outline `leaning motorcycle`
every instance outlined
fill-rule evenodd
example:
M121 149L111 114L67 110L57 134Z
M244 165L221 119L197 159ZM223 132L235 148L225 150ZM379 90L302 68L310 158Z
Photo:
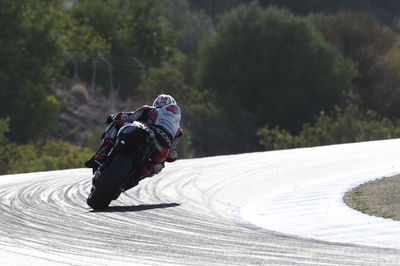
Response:
M155 135L152 129L144 123L136 121L122 127L119 131L114 145L103 164L94 170L94 175L92 179L92 186L91 191L87 199L87 204L94 210L99 210L107 208L112 201L117 199L121 193L137 185L140 180L138 173L149 163L151 155L157 147L158 143Z

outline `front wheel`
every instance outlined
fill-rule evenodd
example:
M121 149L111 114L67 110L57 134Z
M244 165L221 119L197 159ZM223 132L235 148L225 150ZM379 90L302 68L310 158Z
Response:
M87 204L94 210L98 210L107 208L111 202L120 191L120 188L125 179L128 177L132 168L133 164L130 158L122 154L117 154L114 158L110 166L102 172L99 178L88 197Z

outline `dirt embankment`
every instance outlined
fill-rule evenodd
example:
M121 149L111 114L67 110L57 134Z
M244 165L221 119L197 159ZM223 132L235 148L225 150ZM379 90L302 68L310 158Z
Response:
M362 184L346 193L344 197L344 201L349 207L369 215L386 218L400 221L400 175L387 177L375 180Z

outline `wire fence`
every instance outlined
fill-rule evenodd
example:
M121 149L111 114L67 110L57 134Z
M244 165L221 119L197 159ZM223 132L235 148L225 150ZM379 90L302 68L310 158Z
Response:
M110 93L114 91L117 91L122 93L133 90L141 85L141 81L147 77L148 72L146 67L138 58L134 57L121 56L97 54L73 54L66 51L67 61L67 66L68 76L72 79L74 83L85 83L90 90L101 90L105 93Z

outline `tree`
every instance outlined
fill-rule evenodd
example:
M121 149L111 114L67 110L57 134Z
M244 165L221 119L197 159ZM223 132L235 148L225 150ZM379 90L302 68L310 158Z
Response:
M51 66L55 62L54 53L57 49L57 45L53 41L47 33L46 13L40 20L37 14L27 2L17 4L15 1L3 1L0 18L0 28L2 32L2 36L0 46L0 63L2 67L0 71L0 98L4 100L0 108L0 117L10 117L10 138L20 140L24 140L36 136L41 130L45 131L55 126L57 113L54 117L53 113L42 113L42 111L56 111L58 104L49 94L50 89L46 82L50 83L53 80ZM45 125L36 126L34 122L38 122L42 118ZM42 10L46 10L43 6Z
M400 81L398 77L400 76L399 60L400 50L398 34L389 28L380 24L377 19L366 13L340 12L334 15L330 15L322 14L310 16L310 18L323 35L325 39L341 50L344 56L354 61L358 69L359 75L355 81L355 92L360 95L363 107L367 109L371 109L385 116L394 117L400 115L400 111L398 107L400 103Z
M212 137L206 133L210 132L216 134L216 131L210 130L204 131L211 120L218 116L218 109L208 99L212 98L212 94L208 91L201 91L195 88L186 82L182 73L178 68L169 67L150 69L146 90L147 94L153 98L162 93L172 94L182 110L182 125L184 132L179 148L180 150L179 154L183 157L202 156L213 154L213 150L210 150L208 143Z
M82 163L94 153L90 149L76 146L64 141L50 141L44 142L38 141L20 145L13 143L9 143L5 146L6 156L4 161L5 165L0 168L0 174L12 174L26 172L31 172L55 170L82 167Z
M298 134L292 134L285 130L278 127L270 127L267 125L258 130L257 134L260 138L260 142L266 150L274 150L327 145L365 141L387 139L396 138L400 137L400 119L392 120L383 117L371 110L364 110L360 109L359 98L352 93L348 93L345 97L346 103L335 106L335 110L329 115L323 112L318 115L312 123L306 123Z
M175 38L174 34L163 15L163 8L162 1L158 0L140 0L136 1L120 0L79 0L71 11L74 17L79 20L82 24L87 24L94 28L102 37L108 41L111 47L110 54L121 56L132 56L136 57L146 65L153 66L157 66L164 60L170 57L173 51Z
M229 152L250 151L258 147L255 131L264 124L277 125L292 132L300 130L302 125L322 110L328 110L339 101L342 90L349 88L356 72L351 61L342 59L341 54L324 40L307 19L295 16L287 11L273 8L262 9L255 3L246 6L242 6L229 13L222 21L217 30L217 35L204 45L201 58L201 65L199 75L199 87L212 90L216 95L216 101L223 111L223 115L216 124L224 125L225 131L221 138L230 148Z
M198 51L198 47L200 40L207 37L213 33L214 29L211 18L203 10L189 9L189 5L187 0L177 0L173 1L165 1L165 15L168 20L175 31L178 33L176 43L178 49L195 60Z
M0 107L0 118L10 117L9 123L10 131L8 135L11 140L24 141L44 137L53 132L57 125L59 104L52 93L56 84L60 79L59 72L65 61L64 51L69 48L78 49L79 46L82 50L90 49L97 50L105 47L91 30L87 27L83 29L62 12L62 2L55 0L44 1L36 0L22 2L9 0L3 0L0 12L0 27L1 31L0 48L0 97L3 101ZM78 43L74 40L83 41Z
M0 119L0 174L3 173L2 169L6 169L7 165L7 158L6 149L5 147L8 141L5 135L9 130L8 123L8 119Z
M108 59L113 69L113 87L119 89L119 93L123 96L127 96L143 82L143 68L158 67L164 62L170 59L175 53L175 33L165 19L164 15L163 0L139 0L135 1L125 0L79 0L71 10L71 14L83 24L89 25L105 39L109 44L111 48Z
M244 2L249 2L249 0L204 0L200 1L192 0L188 0L189 5L192 9L197 10L201 10L203 11L211 17L214 26L216 26L223 15L223 14L227 12L231 9L235 7Z

